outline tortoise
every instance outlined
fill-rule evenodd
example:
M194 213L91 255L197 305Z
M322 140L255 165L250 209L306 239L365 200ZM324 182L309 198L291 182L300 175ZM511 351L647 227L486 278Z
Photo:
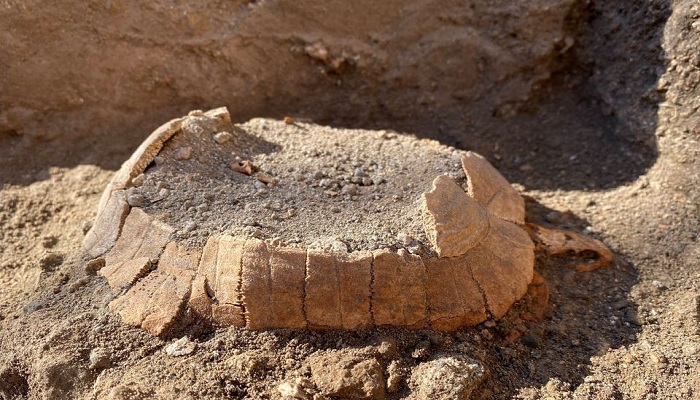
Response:
M511 306L525 295L534 274L535 253L538 248L548 253L595 251L599 260L579 268L588 271L611 262L611 254L601 242L573 232L562 232L526 224L524 199L487 160L474 152L458 150L434 141L386 132L323 130L288 118L281 122L257 119L245 125L232 125L228 110L222 107L205 112L195 110L156 129L118 170L101 197L95 222L82 241L94 268L108 282L115 296L108 306L127 324L140 327L157 336L172 336L192 326L233 326L251 329L362 329L384 326L433 329L449 331L503 317ZM352 157L347 156L349 146L358 152Z

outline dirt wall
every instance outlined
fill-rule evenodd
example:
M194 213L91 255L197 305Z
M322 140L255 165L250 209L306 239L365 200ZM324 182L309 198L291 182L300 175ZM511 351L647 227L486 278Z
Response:
M3 148L2 167L31 147L34 157L22 161L35 168L25 171L28 179L45 165L92 163L115 169L105 155L128 152L160 122L193 109L228 105L237 121L243 121L251 117L292 115L338 125L406 130L469 146L463 132L484 129L493 116L515 115L565 61L575 41L571 34L580 19L582 3L576 0L540 0L531 2L489 1L359 1L273 1L132 2L118 1L69 1L53 7L37 1L5 2L0 12L0 132ZM70 147L49 144L70 140Z

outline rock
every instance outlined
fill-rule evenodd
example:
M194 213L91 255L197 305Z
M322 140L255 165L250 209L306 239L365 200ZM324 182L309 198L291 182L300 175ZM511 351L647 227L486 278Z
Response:
M85 265L84 268L85 272L91 275L95 275L101 269L105 266L105 260L103 257L99 257L88 261Z
M277 389L283 398L304 399L309 399L312 397L304 390L312 385L308 380L301 378L297 378L293 383L289 382L285 382L279 385Z
M396 339L390 337L382 340L377 346L377 352L383 356L390 359L395 358L398 354L398 349Z
M231 140L233 136L228 132L223 131L225 132L220 132L215 134L213 138L219 144L223 144Z
M45 308L46 306L45 302L40 299L36 299L27 303L23 308L23 312L26 314L30 314L37 311Z
M142 194L138 193L129 193L127 196L127 202L130 206L135 207L142 207L146 205L147 205L148 201Z
M63 254L55 252L46 252L41 258L39 262L40 268L44 271L51 271L62 264L64 260Z
M141 187L145 182L145 174L142 173L133 178L131 182L134 187Z
M521 338L521 342L526 346L532 348L537 348L539 345L539 341L537 337L532 333L530 332L526 332Z
M192 156L192 148L190 147L182 147L177 150L174 155L176 159L181 160L189 160Z
M58 237L52 235L48 235L43 237L42 236L41 241L42 247L49 249L54 247L58 242Z
M229 357L225 362L226 366L229 367L239 375L249 376L258 371L261 371L266 369L268 365L268 359L264 356L260 355L258 351L248 351Z
M402 367L399 361L393 360L387 368L387 390L389 393L393 393L397 391L404 380L405 380L407 372L405 367Z
M186 336L176 340L165 347L165 352L169 355L175 357L183 356L191 354L196 350L196 343L189 340L190 339Z
M87 284L90 280L88 276L84 276L75 281L69 286L68 290L71 294Z
M260 181L256 180L254 183L254 187L258 190L260 191L260 190L264 191L268 189L267 184L264 183Z
M431 344L429 340L424 340L416 344L416 346L411 353L411 357L415 359L426 359L429 357L430 353Z
M371 181L373 185L379 185L385 182L386 182L386 178L380 176L376 176L371 178Z
M410 386L417 399L469 399L473 390L477 388L484 378L485 374L483 366L477 361L460 354L442 355L430 361L422 363L412 371Z
M111 364L111 357L109 352L103 348L99 347L91 350L89 357L89 369L103 369L107 367Z
M385 399L385 379L382 367L376 359L344 351L333 350L319 352L309 357L308 362L311 369L312 378L317 387L324 396L337 397L347 399Z
M369 176L360 168L356 168L354 171L353 176L356 177L364 178Z
M261 182L266 184L273 185L277 184L278 180L267 174L261 172L256 175L256 179Z
M359 186L356 184L346 184L341 190L341 194L344 195L354 196L359 194Z

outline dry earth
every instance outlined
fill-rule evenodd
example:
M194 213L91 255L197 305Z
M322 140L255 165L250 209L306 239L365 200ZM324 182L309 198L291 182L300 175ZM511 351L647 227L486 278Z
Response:
M527 2L385 2L303 1L213 2L66 2L61 6L0 0L0 254L0 398L279 398L284 394L322 398L453 398L473 390L471 398L602 399L700 398L700 189L699 132L700 122L700 6L692 0L595 2L554 0ZM451 334L393 329L352 332L248 331L231 328L171 344L124 325L106 307L112 296L104 280L86 272L81 240L93 219L99 195L118 166L158 123L196 108L205 109L226 104L238 123L256 116L308 118L332 126L393 130L427 137L486 155L528 198L528 218L537 223L578 230L603 239L618 253L615 265L592 273L576 273L565 267L566 260L539 259L536 269L550 285L549 308L543 321L526 317L537 301L527 298L501 320Z

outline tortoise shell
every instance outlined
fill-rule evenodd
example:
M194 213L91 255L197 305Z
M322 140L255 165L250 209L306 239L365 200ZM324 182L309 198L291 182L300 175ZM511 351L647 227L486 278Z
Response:
M372 232L358 231L357 245L320 245L303 240L262 237L245 220L248 209L240 203L256 196L290 195L289 176L280 177L258 169L254 155L290 153L285 160L303 157L299 149L309 149L307 126L293 121L264 123L267 137L233 125L225 107L205 112L196 111L164 124L150 135L116 173L101 197L95 222L82 243L90 257L104 259L104 267L97 272L107 280L116 298L108 305L125 323L141 327L156 336L171 336L192 325L244 327L250 329L290 328L301 329L362 329L381 326L428 328L449 331L502 317L512 305L524 295L533 276L534 246L524 227L524 202L515 189L481 156L428 141L381 132L377 140L395 137L395 143L376 151L380 158L388 154L393 161L385 165L386 180L392 182L392 173L417 176L416 186L390 189L406 195L406 201L387 200L385 209L394 212L387 220L400 230L402 224L416 224L422 231L406 246L381 240L372 244L363 239ZM379 201L382 181L357 170L340 185L329 178L312 184L319 200L296 217L274 215L271 223L308 233L309 215L318 214L324 230L345 229L340 217L362 219L362 205ZM169 197L167 176L176 177L186 190L223 184L221 209L202 211L178 197ZM334 149L354 140L370 146L374 138L350 130L348 134L327 133ZM192 225L184 226L189 214L204 214L210 229L193 233ZM339 217L328 214L324 204L344 198L344 207L332 209ZM196 172L187 170L200 153L204 161ZM413 152L421 152L422 163L409 163ZM215 180L205 168L220 169ZM396 211L391 204L403 204ZM272 169L283 175L284 168Z

